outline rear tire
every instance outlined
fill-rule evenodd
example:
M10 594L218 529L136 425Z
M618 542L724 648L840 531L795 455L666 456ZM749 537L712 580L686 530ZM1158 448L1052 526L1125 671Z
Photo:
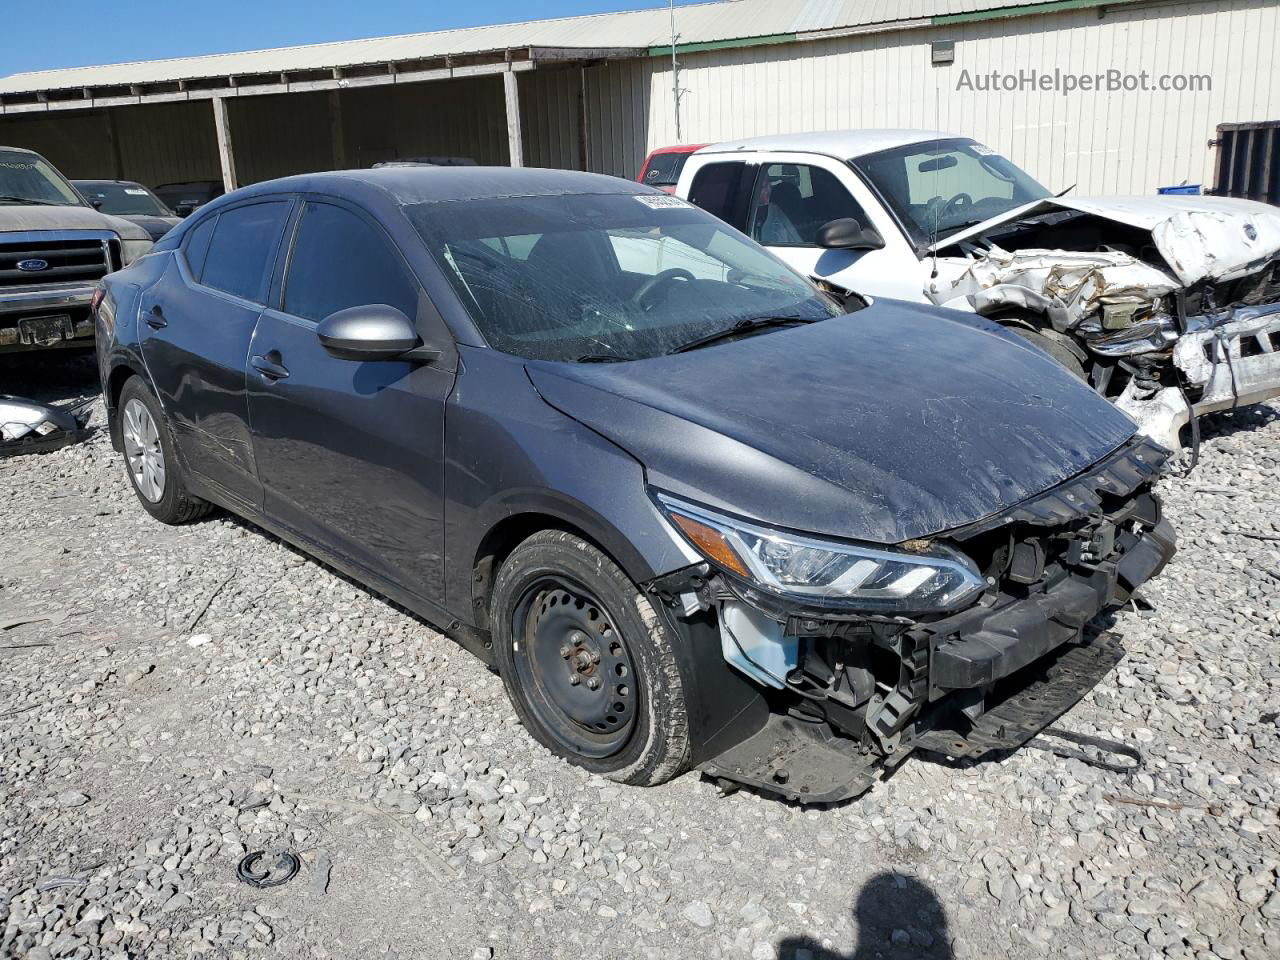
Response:
M543 745L569 762L619 782L647 786L665 782L687 769L690 753L684 678L674 652L672 635L645 596L613 562L595 546L565 531L547 530L533 535L514 549L496 576L491 606L495 658L510 699L524 727Z
M130 484L144 509L155 519L170 525L187 523L209 513L213 505L188 492L184 471L178 459L169 426L157 399L141 377L134 376L125 383L118 400L121 436L125 453L125 465Z

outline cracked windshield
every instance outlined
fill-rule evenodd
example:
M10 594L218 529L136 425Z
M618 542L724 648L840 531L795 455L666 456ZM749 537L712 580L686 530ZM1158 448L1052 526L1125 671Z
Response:
M653 195L569 195L496 199L465 204L422 204L409 208L408 213L488 341L505 352L529 358L565 361L604 362L645 358L679 351L707 338L744 334L756 328L827 319L845 312L804 279L719 220L681 200Z

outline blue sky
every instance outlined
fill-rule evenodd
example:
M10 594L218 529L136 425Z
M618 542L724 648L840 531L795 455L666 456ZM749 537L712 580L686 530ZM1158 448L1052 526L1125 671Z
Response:
M429 0L220 0L216 3L185 0L118 0L105 4L99 0L55 0L56 13L52 14L50 1L0 0L4 7L0 37L0 75L51 68L178 57L424 31L650 7L666 7L666 0L546 0L537 4L512 0L476 0L470 3ZM690 0L676 0L678 6Z

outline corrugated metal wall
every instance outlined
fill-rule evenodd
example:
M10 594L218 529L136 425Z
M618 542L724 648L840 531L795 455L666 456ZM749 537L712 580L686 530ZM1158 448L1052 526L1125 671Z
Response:
M379 161L431 155L465 156L487 164L507 164L508 152L504 98L500 75L400 85L362 87L333 92L296 93L236 98L228 102L238 179L242 185L292 174L332 169L336 166L366 168ZM341 121L336 134L331 106L334 96L339 98ZM341 152L335 149L335 136L341 136Z
M468 156L483 164L507 164L508 150L502 77L482 76L474 78L354 89L342 91L342 107L348 165L363 168L382 160L428 155Z
M699 142L794 131L867 127L939 128L975 138L1003 151L1049 187L1092 193L1151 193L1158 186L1183 182L1211 184L1216 154L1208 145L1218 123L1280 119L1280 72L1273 66L1280 16L1275 0L1221 0L1217 2L1156 4L1132 8L1101 8L774 46L749 47L680 55L684 142ZM669 58L595 67L588 71L592 169L630 177L649 148L675 142ZM1210 92L985 92L956 89L961 76L1032 69L1097 74L1113 67L1127 73L1210 75ZM955 40L955 65L934 68L930 63L931 41Z
M588 170L634 179L650 146L674 143L673 135L657 136L651 128L660 113L660 91L656 90L659 75L654 71L652 59L635 61L612 61L587 68L585 72L588 133ZM669 89L666 102L670 103Z
M519 75L517 79L520 102L524 161L526 166L570 169L583 169L582 155L586 146L582 139L583 89L583 68L576 65L570 67L541 69Z
M19 114L0 117L0 144L24 147L41 153L69 178L125 178L153 185L169 182L221 178L211 106L207 101L139 105L113 108L109 125L106 110L44 114Z

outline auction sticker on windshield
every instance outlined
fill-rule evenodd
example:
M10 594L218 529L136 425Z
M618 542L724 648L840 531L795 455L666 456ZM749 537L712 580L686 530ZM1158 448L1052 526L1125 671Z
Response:
M672 208L687 208L691 205L678 197L668 195L635 195L635 199L653 209Z

